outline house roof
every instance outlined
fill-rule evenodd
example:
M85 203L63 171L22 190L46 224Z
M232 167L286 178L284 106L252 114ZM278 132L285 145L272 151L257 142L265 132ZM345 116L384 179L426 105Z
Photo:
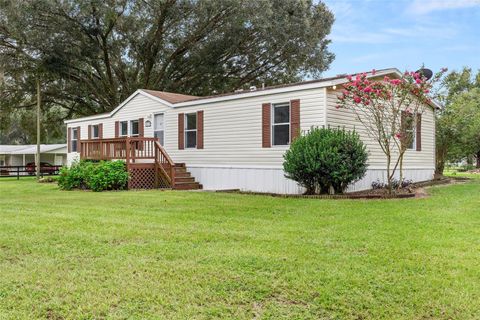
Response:
M74 119L65 121L66 124L80 121L107 118L112 116L119 110L129 101L138 94L142 94L158 101L170 107L184 107L196 105L223 101L277 93L280 92L294 91L313 88L327 87L341 84L348 81L347 74L337 75L337 76L312 80L305 81L286 84L281 84L253 90L246 90L207 96L196 96L160 91L144 89L140 89L136 91L120 105L108 114L103 114ZM374 75L372 72L366 72L368 77L376 76L393 75L400 77L403 75L397 68L378 69ZM437 103L432 102L432 108L442 108Z
M37 145L0 145L0 154L35 154L37 150ZM40 153L47 153L64 148L65 148L64 154L66 151L66 144L40 144ZM62 151L57 153L63 153Z
M184 102L200 98L202 97L181 94L162 91L161 91L142 89L142 91L149 93L149 94L159 98L173 104L181 102Z

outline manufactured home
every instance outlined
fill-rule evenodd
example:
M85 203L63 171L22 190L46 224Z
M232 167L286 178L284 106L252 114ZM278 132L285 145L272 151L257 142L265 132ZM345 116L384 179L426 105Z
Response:
M203 188L209 190L236 189L247 191L289 194L302 193L303 189L295 182L285 178L282 167L284 154L290 143L297 135L307 131L313 126L343 127L349 130L355 129L367 146L369 154L369 165L367 174L363 179L349 187L350 191L368 189L376 179L385 180L386 159L379 146L368 134L350 110L336 108L338 95L342 85L348 81L346 75L336 77L257 89L253 87L249 90L212 96L201 97L151 90L138 90L110 113L69 120L65 121L67 125L68 165L79 159L121 159L126 161L131 178L129 184L131 188L171 187L179 189ZM434 112L437 105L425 106L414 131L415 141L406 153L404 163L404 174L407 179L422 181L433 179L435 164L435 121ZM400 77L401 73L396 69L383 69L368 77Z

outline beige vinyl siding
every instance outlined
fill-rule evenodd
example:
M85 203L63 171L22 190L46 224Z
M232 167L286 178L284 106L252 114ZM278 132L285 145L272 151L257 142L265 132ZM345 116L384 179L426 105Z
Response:
M369 169L381 169L386 167L386 157L379 145L375 140L370 137L360 121L358 121L354 112L343 108L337 109L336 106L338 104L337 97L339 90L328 90L327 97L327 124L331 127L343 127L349 130L355 129L360 135L363 141L366 143L369 154ZM435 168L435 122L434 111L430 106L425 106L422 116L422 125L421 129L422 133L422 151L410 150L406 151L404 159L404 168Z
M295 99L300 99L300 122L302 130L307 130L312 126L324 126L324 120L324 88L303 90L237 99L228 101L202 104L193 106L172 108L163 104L156 100L141 94L136 95L122 108L112 116L101 119L85 120L69 123L68 127L81 127L81 139L88 139L88 125L103 123L103 138L111 138L115 136L115 121L128 121L143 118L152 122L152 126L143 128L145 137L153 137L153 113L165 112L165 149L175 162L184 162L188 165L199 165L252 166L281 167L283 162L283 155L288 146L262 148L262 124L261 119L262 103L268 102L272 104L286 102ZM194 112L204 110L204 149L190 149L178 150L178 114Z
M324 126L323 116L324 112L324 89L312 89L306 90L239 99L223 102L211 103L189 107L176 108L168 112L167 117L166 150L176 162L184 162L188 165L220 165L268 167L281 167L283 162L283 155L289 146L273 146L269 148L262 148L262 103L281 103L300 98L300 122L302 130L307 130L311 126ZM178 150L177 137L176 133L178 129L177 114L193 112L199 110L204 110L204 150L192 149Z

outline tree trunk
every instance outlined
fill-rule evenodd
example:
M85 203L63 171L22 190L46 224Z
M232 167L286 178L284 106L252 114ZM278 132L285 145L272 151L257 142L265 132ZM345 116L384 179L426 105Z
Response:
M390 196L393 192L392 191L392 178L390 172L391 159L390 155L387 155L387 179L388 193Z
M476 168L479 169L480 169L480 149L478 152L477 150L476 159Z

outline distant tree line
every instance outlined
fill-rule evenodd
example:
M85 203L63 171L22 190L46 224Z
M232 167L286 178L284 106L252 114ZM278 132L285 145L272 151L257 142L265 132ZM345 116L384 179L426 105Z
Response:
M444 171L447 162L456 162L465 160L480 169L480 70L476 74L469 68L464 68L463 70L450 72L443 82L444 88L442 97L445 108L437 113L436 130L436 172L440 174Z
M328 36L334 19L333 15L321 1L279 0L244 1L228 0L140 0L66 0L20 1L0 0L0 143L16 142L29 143L35 140L33 108L36 78L41 80L43 119L43 142L61 141L64 137L62 122L65 119L110 111L138 88L143 88L200 95L226 92L251 85L269 85L300 80L306 76L317 77L327 68L335 57L328 49Z

